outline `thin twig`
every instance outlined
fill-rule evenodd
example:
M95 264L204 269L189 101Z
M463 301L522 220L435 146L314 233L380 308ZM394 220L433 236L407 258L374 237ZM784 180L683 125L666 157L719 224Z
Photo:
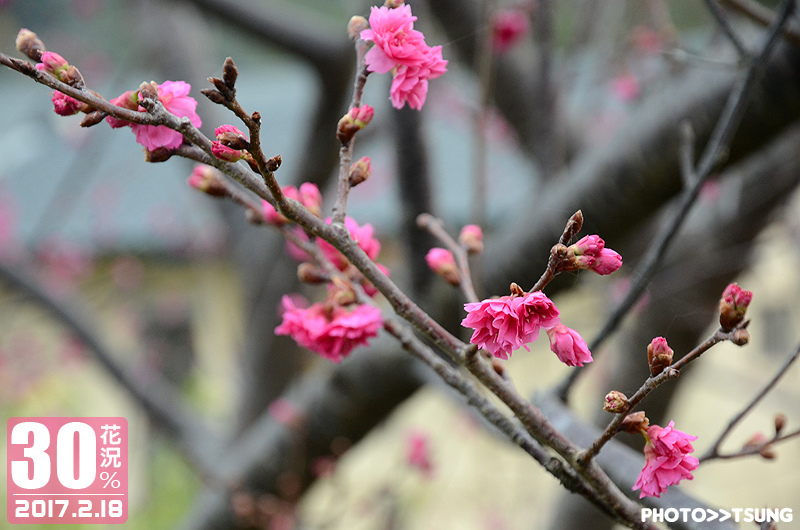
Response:
M597 354L599 348L616 329L640 297L662 260L667 249L681 227L694 203L703 184L711 173L726 156L730 142L746 110L756 84L761 78L766 64L766 60L776 44L781 31L795 7L795 0L783 0L779 10L780 16L773 21L764 44L756 57L752 58L743 77L737 82L727 100L726 104L696 167L696 175L693 185L685 188L673 217L662 229L654 239L640 265L634 274L632 284L625 297L614 309L601 330L590 344L589 349ZM578 367L556 387L555 391L562 400L566 400L570 389L584 369Z
M757 2L752 0L719 0L722 2L761 25L766 27L773 23L777 18L774 12L768 8ZM800 46L800 31L795 24L790 22L781 30L786 38L794 44Z
M460 275L460 281L459 286L468 302L477 302L480 300L476 293L473 285L467 250L454 239L450 235L444 228L444 224L442 220L429 214L420 214L417 218L417 225L427 231L445 245L455 256Z
M731 419L727 426L717 438L716 440L700 459L700 462L716 458L725 458L719 454L719 450L721 445L730 433L739 423L775 386L792 365L800 356L800 345L788 358L773 377L751 400L740 412Z
M336 199L332 212L332 224L344 224L346 213L346 204L350 189L349 174L355 142L355 135L341 146L339 154L339 172ZM361 107L361 100L365 84L369 73L366 68L365 57L369 44L357 37L355 41L356 56L356 70L353 93L350 109Z
M603 432L592 444L589 448L582 452L578 459L579 463L586 463L595 457L606 443L617 433L623 421L647 395L667 381L678 377L682 368L691 361L695 360L717 343L733 339L734 331L724 332L719 328L712 336L670 366L667 367L657 375L650 376L638 390L628 399L629 403L625 411L617 414Z
M707 6L712 15L725 36L729 39L731 43L736 49L739 55L740 59L744 59L750 56L749 52L730 24L724 12L716 2L716 0L705 0Z

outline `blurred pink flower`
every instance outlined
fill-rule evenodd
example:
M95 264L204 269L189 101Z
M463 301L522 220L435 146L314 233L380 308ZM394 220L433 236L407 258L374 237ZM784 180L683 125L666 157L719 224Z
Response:
M361 226L352 218L346 216L345 221L345 225L354 240L370 259L374 260L380 252L381 246L380 242L374 235L374 228L368 223ZM345 270L349 262L342 254L326 241L319 239L318 244L323 253L341 270ZM329 218L325 220L329 225L332 219Z
M425 478L432 478L434 467L431 457L430 446L430 437L425 431L413 430L406 433L406 461L409 466L420 471Z
M291 427L298 424L302 419L302 414L296 406L286 398L279 398L270 403L268 409L269 415L277 422L288 427Z
M282 188L283 194L287 197L298 201L312 213L317 216L321 214L322 196L317 186L312 183L302 183L299 189L292 185L288 185ZM270 224L277 226L281 226L289 222L287 218L277 211L269 202L262 200L262 208L266 221Z
M462 321L462 326L474 329L470 342L485 349L498 358L507 359L516 348L523 347L530 352L526 344L537 339L541 327L547 329L559 323L559 311L550 299L540 290L520 296L505 296L474 303L469 303L464 306L469 315Z
M585 341L578 332L560 323L546 330L548 336L550 340L550 345L551 349L563 363L569 366L577 366L582 367L585 363L592 362L593 359Z
M646 434L647 442L644 448L646 462L632 490L641 489L640 498L649 497L658 497L666 491L667 487L674 485L685 479L689 480L693 479L692 471L698 468L699 463L698 459L688 455L695 450L691 444L697 437L674 429L674 422L670 421L666 429L656 425L649 426Z
M631 72L626 72L626 73L619 75L613 79L612 84L613 90L622 101L629 102L638 99L641 93L641 86L637 78Z
M492 43L494 50L498 53L504 53L521 41L528 33L530 28L530 24L528 14L521 10L503 10L496 13L492 19L493 43Z
M166 81L158 86L158 99L168 111L178 117L188 117L191 123L196 127L201 126L202 122L196 111L197 101L188 95L191 89L190 85L183 81ZM150 151L163 147L170 149L174 149L180 146L183 141L183 135L165 126L157 126L130 124L136 136L137 142Z
M370 305L358 305L351 311L339 306L327 308L322 303L316 303L307 308L299 307L289 295L282 298L282 323L274 330L277 335L289 335L300 345L311 350L332 361L338 363L356 347L368 344L368 339L377 336L377 332L383 325L383 319L379 309Z
M427 265L430 269L449 283L458 286L461 282L461 276L452 251L443 248L435 247L429 250L425 257Z

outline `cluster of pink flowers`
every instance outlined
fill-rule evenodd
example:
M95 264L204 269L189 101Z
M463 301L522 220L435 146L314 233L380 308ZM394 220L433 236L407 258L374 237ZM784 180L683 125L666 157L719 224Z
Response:
M535 341L541 328L550 328L559 323L559 312L554 303L541 291L517 295L513 295L464 304L468 315L462 322L463 326L474 329L470 342L488 351L497 358L508 359L511 353L520 347L530 351L526 344Z
M633 488L634 491L640 489L640 498L649 497L658 497L666 491L667 487L674 485L685 479L689 480L693 479L692 471L698 468L699 463L698 459L689 455L694 449L691 443L696 437L674 429L674 422L670 421L667 427L663 428L657 425L653 425L648 428L646 434L647 442L644 449L646 462Z
M384 323L379 309L368 304L357 305L352 311L337 305L327 306L321 303L316 303L306 308L299 306L288 295L282 298L282 323L274 330L277 335L289 335L300 345L311 350L332 361L338 363L356 347L368 344L369 339L376 336Z
M407 102L412 109L420 110L425 103L429 80L439 77L446 71L447 61L442 58L441 46L429 47L425 42L423 34L412 27L417 17L413 16L409 5L404 4L395 8L383 7L372 7L369 19L370 28L362 31L360 35L361 39L374 42L374 46L366 53L365 60L369 71L380 73L394 72L390 93L392 104L395 108L402 108Z
M574 268L581 269L589 269L601 275L611 274L620 268L622 264L622 257L615 251L605 247L604 240L597 235L587 235L568 248L573 257L573 262Z
M183 81L166 81L162 84L157 85L158 99L163 104L167 111L180 118L187 117L195 127L200 127L202 123L201 119L196 112L197 101L188 95L191 89L190 85ZM136 141L150 151L160 148L174 149L180 146L183 141L183 134L161 125L157 126L135 124L109 116L106 120L112 128L130 126L136 136ZM132 110L145 111L138 104L140 97L139 92L128 91L116 98L109 101L115 105Z

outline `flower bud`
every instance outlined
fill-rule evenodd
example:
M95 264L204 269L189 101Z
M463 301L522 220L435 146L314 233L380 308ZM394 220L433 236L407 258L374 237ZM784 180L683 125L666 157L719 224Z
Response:
M54 76L54 77L59 78L59 73L67 68L69 64L60 54L53 52L43 52L41 56L41 62L35 65L36 69Z
M569 247L566 256L566 262L560 266L560 270L568 271L582 269L589 269L601 275L606 275L616 271L622 266L622 258L618 253L605 247L605 242L597 235L588 235Z
M456 264L454 256L452 252L443 248L434 247L430 249L425 258L429 268L452 285L457 286L461 284L461 274Z
M87 107L84 103L58 91L53 93L52 101L55 113L61 116L71 116L80 112L83 108Z
M665 338L661 337L655 337L647 347L648 362L650 369L651 375L655 376L662 372L664 369L672 364L673 354L673 350L669 347Z
M724 331L729 331L733 329L743 321L747 309L752 299L752 292L741 289L736 283L731 283L726 288L723 293L720 303L720 325Z
M170 159L174 153L173 149L165 147L157 147L156 149L150 150L146 148L144 149L145 157L145 162L151 163L155 163L164 162Z
M217 140L223 145L238 150L248 149L249 145L249 142L245 134L236 127L232 125L223 125L215 129L215 135Z
M780 413L775 416L774 422L776 435L779 436L785 427L787 422L787 418L784 414Z
M43 53L46 51L43 43L34 32L23 27L19 32L16 38L16 49L34 61L40 61Z
M350 186L353 187L367 180L371 174L371 158L368 156L364 156L351 165L348 178Z
M327 282L330 276L317 266L309 262L303 262L298 266L297 273L298 279L302 282L312 284L317 284Z
M226 86L229 90L233 91L235 87L235 83L238 77L238 70L234 62L231 57L227 57L224 62L223 69L223 80Z
M337 125L337 137L343 144L348 142L354 136L356 132L367 126L374 116L374 109L368 105L364 105L360 107L354 107L344 116L340 119Z
M215 169L209 166L203 165L197 165L194 169L191 175L187 180L188 184L193 188L215 197L226 197L230 196L228 190L220 180Z
M235 162L245 158L247 152L235 149L224 145L218 141L213 141L211 149L213 155L219 159L231 162Z
M483 250L484 247L483 242L483 233L481 227L477 225L472 224L470 225L466 225L461 229L458 240L461 245L471 254L480 254Z
M404 4L404 0L386 0L384 4L384 6L389 8L390 9L395 9L403 5Z
M605 397L605 400L603 408L604 411L612 413L618 413L625 412L628 408L630 404L628 399L624 393L615 390L611 390Z
M750 337L749 330L742 328L735 330L733 336L732 341L735 345L739 346L743 346L749 343Z
M267 160L266 165L267 170L273 172L278 170L282 163L282 159L281 155L276 155Z
M627 415L620 425L620 430L629 433L634 434L646 432L649 426L649 420L645 415L645 411L639 411L628 415Z
M362 16L353 16L349 21L347 27L347 31L348 35L351 40L355 41L360 37L360 33L364 30L368 29L369 25L367 19Z

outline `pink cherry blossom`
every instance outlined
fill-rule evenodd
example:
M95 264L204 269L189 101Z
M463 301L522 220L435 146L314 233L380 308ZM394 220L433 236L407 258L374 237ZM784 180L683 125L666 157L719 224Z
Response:
M345 217L345 225L351 236L362 250L367 254L370 259L374 260L380 252L381 246L380 242L374 235L374 229L370 223L360 226L353 218ZM320 239L318 242L320 248L326 256L341 270L347 269L348 260L337 250L329 243ZM329 225L332 219L329 218L325 220Z
M641 489L640 498L649 497L658 497L666 491L667 487L674 485L685 479L689 480L693 479L692 471L698 468L699 463L698 459L688 455L695 450L691 443L696 437L674 429L674 422L670 421L667 427L663 428L657 425L653 425L648 428L646 436L648 440L645 446L644 451L646 462L632 490Z
M277 335L289 335L300 345L311 350L332 361L338 363L356 347L368 344L368 339L375 337L384 323L379 309L370 305L358 305L351 311L339 306L330 309L321 303L316 303L307 308L303 308L295 303L289 295L282 298L282 323L274 330Z
M138 102L138 93L133 91L127 91L116 98L110 100L109 102L114 105L130 110L138 110L139 107ZM106 120L112 128L119 128L132 125L131 123L125 120L119 119L109 115Z
M426 99L429 80L441 76L446 70L447 61L442 58L441 46L431 48L426 44L422 33L412 28L416 17L412 15L410 6L405 4L392 10L385 6L372 8L369 21L370 28L362 31L360 35L363 40L374 42L374 46L366 53L365 60L369 71L383 73L394 71L394 76L390 91L392 105L397 108L402 108L407 102L411 108L420 110Z
M369 19L370 28L362 31L360 37L366 41L372 41L376 44L367 52L365 59L369 72L385 73L400 65L417 65L424 62L427 46L424 41L424 35L420 32L413 29L413 22L418 19L411 12L411 8L407 3L395 9L390 9L384 6L378 7L372 7Z
M524 11L518 10L504 10L496 13L492 19L493 41L493 48L498 53L504 53L521 41L527 34L530 28L530 24L528 16Z
M167 111L180 118L185 117L196 127L201 126L202 122L196 111L197 101L188 95L192 87L188 83L181 81L166 81L158 86L158 99L163 104ZM183 141L183 135L165 126L158 126L130 124L136 136L137 142L150 151L163 147L169 149L174 149L180 146Z
M513 350L523 347L530 352L526 344L535 340L538 336L540 327L547 329L559 323L559 311L550 299L540 291L517 296L505 296L474 303L469 303L464 306L469 315L462 321L462 326L474 329L470 342L485 349L497 358L508 359Z
M425 60L417 65L402 65L398 67L390 88L390 95L393 107L400 109L407 102L412 109L420 110L426 101L429 80L441 76L446 70L447 61L442 59L441 45L427 50Z
M560 323L546 330L550 343L551 349L563 363L569 366L577 366L582 367L585 363L592 362L592 356L585 341L578 332Z
M629 102L638 99L641 93L641 86L637 78L632 73L628 72L614 78L612 84L613 90L622 101Z
M438 275L453 285L459 285L461 282L461 276L452 251L443 248L435 247L428 251L425 258L428 267Z

